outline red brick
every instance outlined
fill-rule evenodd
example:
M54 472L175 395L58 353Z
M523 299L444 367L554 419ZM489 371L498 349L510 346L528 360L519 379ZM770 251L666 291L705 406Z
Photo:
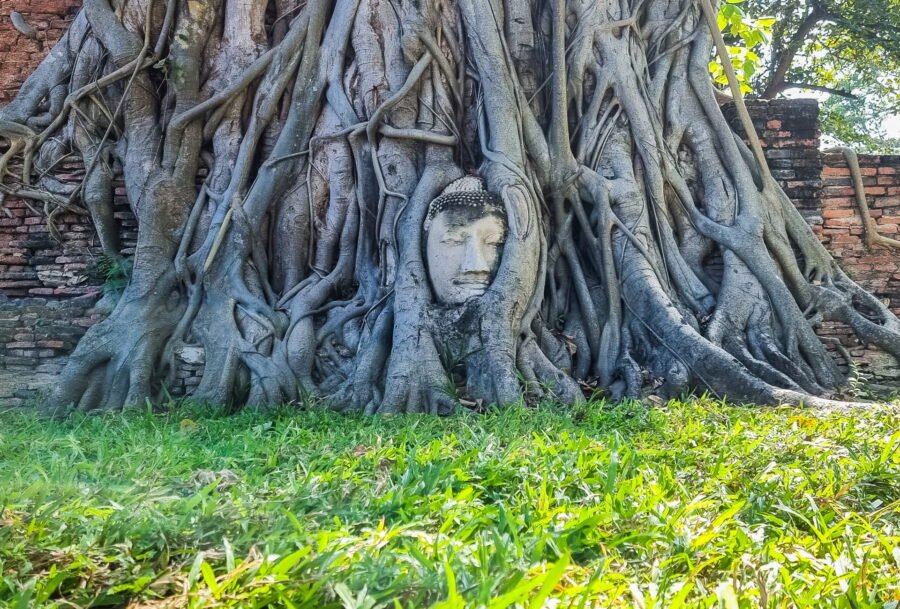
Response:
M842 167L824 166L822 172L822 176L849 176L850 172L849 168Z
M860 224L862 221L853 215L848 214L846 217L834 217L826 219L824 223L824 227L834 228L845 227L849 227Z
M826 198L837 197L853 197L855 194L855 190L853 187L841 186L825 186L823 194Z

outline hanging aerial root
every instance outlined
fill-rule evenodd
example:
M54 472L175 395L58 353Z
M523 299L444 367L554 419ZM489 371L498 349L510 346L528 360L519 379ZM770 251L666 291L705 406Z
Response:
M870 213L863 183L857 154L852 148L842 147L838 149L843 155L850 171L857 205L861 214L865 245L870 248L875 245L896 249L900 247L900 241L880 235L877 226Z
M77 196L91 209L105 251L118 249L108 216L114 174L120 172L139 227L133 277L113 314L88 332L71 358L53 402L85 409L123 407L157 397L178 376L176 354L187 344L205 349L206 369L195 396L230 407L272 405L313 396L334 409L370 413L451 413L460 403L480 406L549 399L571 403L584 399L584 388L600 388L610 396L672 396L693 388L752 403L848 407L826 399L844 379L812 328L820 319L846 322L860 338L900 357L900 321L881 303L846 277L772 178L728 61L723 62L750 145L735 139L716 102L706 67L713 47L727 56L709 0L675 3L659 0L466 0L277 2L275 24L267 23L264 0L211 0L205 3L87 0L71 30L15 101L0 112L0 133L11 145L0 160L0 191L34 197L51 210L73 208ZM422 224L433 200L452 182L466 174L478 175L501 202L506 236L484 293L460 305L440 301ZM30 187L32 156L39 171L49 172L75 145L86 163L85 182L75 190L57 186L46 176ZM875 234L864 199L860 205L868 245L897 246ZM21 180L7 169L20 156L25 170Z

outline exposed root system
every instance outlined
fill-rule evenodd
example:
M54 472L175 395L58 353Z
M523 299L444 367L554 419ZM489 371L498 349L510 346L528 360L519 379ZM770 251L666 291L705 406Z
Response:
M713 8L704 0L437 0L87 0L70 30L0 115L0 132L10 145L0 161L3 191L37 199L51 211L82 206L91 214L107 252L119 249L110 208L114 181L120 173L140 228L132 279L112 316L86 333L64 372L51 403L87 410L126 407L162 396L180 345L200 345L206 352L206 371L194 397L217 404L271 406L314 394L338 410L450 414L460 403L488 405L551 398L574 403L590 385L617 397L700 389L743 402L844 406L829 399L846 380L813 328L819 320L842 320L862 339L900 358L900 321L842 272L774 181L754 138L748 148L728 129L706 70L715 42L707 22ZM509 227L498 271L485 294L458 308L436 304L423 254L422 226L430 203L448 184L466 174L478 174L502 200ZM49 178L55 162L74 151L86 162L86 180L76 189L63 190ZM24 158L22 176L6 171L16 155Z

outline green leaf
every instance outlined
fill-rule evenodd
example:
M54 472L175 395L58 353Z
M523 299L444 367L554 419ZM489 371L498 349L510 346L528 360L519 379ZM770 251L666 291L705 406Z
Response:
M681 609L690 592L694 587L694 583L688 582L683 585L672 599L669 609Z
M201 572L205 583L212 593L214 597L218 597L219 587L213 569L206 561L203 561L200 566Z
M564 554L545 575L543 584L538 592L529 605L529 609L541 609L545 601L566 572L570 562L570 557Z
M304 558L309 555L312 550L313 549L307 546L296 551L282 558L275 564L271 570L272 575L285 575L299 563Z
M739 605L737 596L733 587L731 584L726 582L721 584L716 591L720 606L724 609L739 609Z

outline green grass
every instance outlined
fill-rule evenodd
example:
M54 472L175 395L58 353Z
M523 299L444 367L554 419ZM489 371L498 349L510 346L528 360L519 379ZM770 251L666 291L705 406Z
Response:
M480 416L361 418L310 410L220 415L209 409L182 407L165 414L134 413L49 421L16 411L0 416L0 606L267 607L327 608L422 607L607 607L897 607L900 594L900 415L895 404L846 414L729 407L708 399L651 408L641 403L508 410Z

